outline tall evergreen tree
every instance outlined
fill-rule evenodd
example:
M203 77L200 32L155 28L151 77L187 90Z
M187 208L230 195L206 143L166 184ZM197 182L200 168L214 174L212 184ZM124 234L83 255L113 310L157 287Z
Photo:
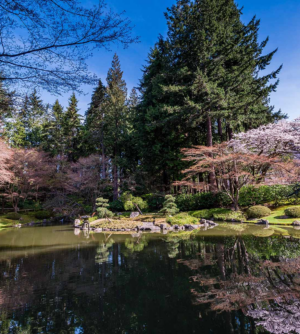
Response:
M76 161L78 157L78 153L81 141L81 132L82 127L81 122L81 118L78 112L79 111L78 106L78 101L74 92L69 99L69 106L64 114L63 121L63 130L65 141L65 153L67 156L69 161Z
M168 35L166 40L160 39L152 53L150 61L146 69L141 83L142 101L139 109L145 124L150 124L144 127L144 134L150 128L150 138L153 128L157 128L156 138L164 138L170 154L178 157L181 147L193 144L212 146L217 128L220 134L214 139L220 141L226 139L222 132L227 132L227 140L232 137L233 132L252 128L285 116L278 113L273 114L273 109L269 105L269 94L276 90L278 83L276 79L281 67L269 74L261 76L260 72L265 69L272 59L277 50L263 56L263 52L268 40L258 43L259 21L254 18L245 26L240 19L241 12L233 0L178 0L176 4L169 9L165 15L168 23ZM175 129L177 144L172 151L173 136L164 137L164 131L171 128ZM147 151L149 155L157 156L157 146L154 138L151 149ZM175 164L175 169L168 172L172 175L178 174L181 165ZM160 164L156 166L161 170L168 169ZM182 141L177 142L181 135ZM163 124L159 129L158 124ZM171 159L166 159L169 164ZM275 78L275 82L270 81Z
M106 88L100 79L98 85L94 91L92 96L92 100L90 104L89 108L86 113L85 128L85 143L89 154L93 153L97 153L101 155L102 167L101 175L103 180L107 178L107 165L106 150L104 140L104 120L105 112L103 106L106 99Z
M44 125L43 130L43 139L42 148L47 152L48 152L53 156L58 156L63 157L65 154L65 147L66 145L64 133L65 117L63 108L57 99L53 106L50 114L49 121Z
M127 131L126 127L128 114L128 110L126 105L127 91L125 80L123 78L123 74L118 56L115 54L113 58L112 65L108 72L107 78L106 97L103 107L104 111L104 125L103 129L104 137L104 144L107 152L106 154L110 157L112 165L113 195L114 199L117 199L119 195L119 179L122 177L120 167L120 162L122 154L122 145L126 131Z

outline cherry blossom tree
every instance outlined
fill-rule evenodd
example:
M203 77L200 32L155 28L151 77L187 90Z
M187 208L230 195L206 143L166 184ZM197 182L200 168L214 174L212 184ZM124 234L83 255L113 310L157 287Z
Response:
M251 130L244 133L240 133L235 135L233 140L228 144L237 152L250 153L254 153L258 155L264 155L270 157L279 157L277 156L285 157L300 154L300 117L294 121L289 122L287 121L282 121L262 126L256 129Z
M51 171L49 160L50 159L46 153L32 149L28 150L20 149L15 149L10 158L9 162L11 177L7 183L5 189L5 196L12 204L15 212L18 211L18 206L21 200L24 201L29 198L34 198L37 200L41 193L39 193L39 189L43 187L46 188Z

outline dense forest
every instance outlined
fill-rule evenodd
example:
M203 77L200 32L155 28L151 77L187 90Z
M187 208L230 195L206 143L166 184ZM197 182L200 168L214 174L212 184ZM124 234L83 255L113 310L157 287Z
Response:
M276 91L281 67L270 73L266 71L277 49L269 53L264 52L268 39L259 42L259 21L255 17L247 24L243 23L242 13L233 0L211 1L178 0L165 14L168 30L166 37L160 36L150 51L138 86L128 93L119 56L114 54L105 82L100 80L94 89L88 111L78 110L79 95L75 91L70 95L69 106L62 106L58 99L52 106L41 100L38 89L34 89L24 95L9 86L9 80L1 80L1 171L1 191L2 207L11 206L16 210L27 201L43 202L46 207L58 210L76 208L94 209L95 200L100 196L113 200L118 209L118 199L122 193L129 191L139 196L152 193L162 194L192 191L188 186L174 182L184 179L182 171L190 166L190 161L184 158L184 150L198 145L208 147L232 140L235 134L258 128L263 125L280 121L287 116L280 111L275 111L270 104L270 94ZM202 169L192 176L207 184L206 191L218 191L222 185L217 181L214 170ZM37 82L36 88L43 87Z

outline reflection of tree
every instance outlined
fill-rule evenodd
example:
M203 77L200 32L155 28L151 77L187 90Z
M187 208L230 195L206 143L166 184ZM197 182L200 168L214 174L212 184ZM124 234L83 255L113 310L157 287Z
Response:
M209 305L209 309L213 311L225 311L226 313L241 309L247 314L261 320L256 323L272 333L289 333L292 329L300 333L300 312L298 308L300 304L300 257L300 245L298 241L286 239L281 237L265 238L242 237L238 236L235 240L227 238L220 241L214 240L210 249L212 261L208 264L204 261L207 256L207 252L201 250L197 259L178 261L198 272L192 278L196 284L196 288L192 289L195 303L199 305ZM276 324L284 319L285 326Z
M148 246L148 242L145 236L141 234L136 238L127 238L125 241L125 246L126 248L123 253L124 253L125 256L127 256L136 252L140 252L144 250L144 248Z
M113 247L114 241L111 237L111 233L110 235L104 237L104 241L100 242L99 245L96 250L95 260L95 264L96 263L100 264L108 261L109 255L109 248Z

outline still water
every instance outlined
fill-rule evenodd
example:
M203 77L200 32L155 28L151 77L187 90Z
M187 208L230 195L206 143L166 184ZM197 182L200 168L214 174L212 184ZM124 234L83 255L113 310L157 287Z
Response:
M292 228L265 228L261 226L225 224L209 230L163 234L85 234L67 226L9 229L0 231L0 333L39 333L132 334L145 333L149 334L202 333L300 333L300 230Z

